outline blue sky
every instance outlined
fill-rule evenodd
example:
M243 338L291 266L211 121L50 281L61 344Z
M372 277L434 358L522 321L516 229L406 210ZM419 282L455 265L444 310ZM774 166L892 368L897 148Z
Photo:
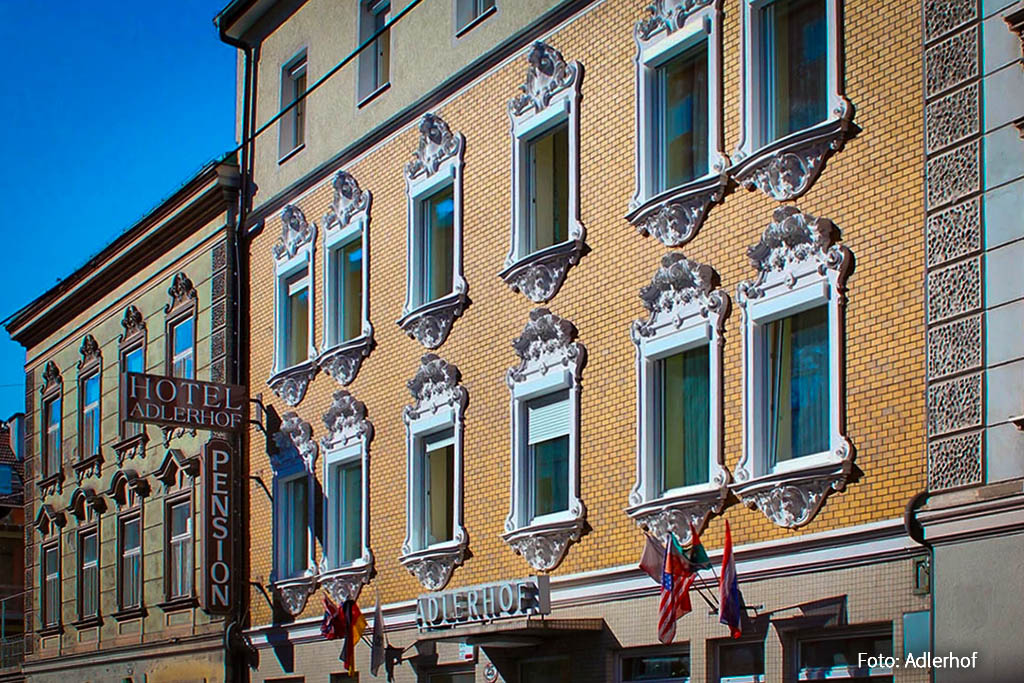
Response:
M0 278L0 318L6 318L69 274L177 188L207 161L234 147L235 49L220 42L211 20L227 0L176 0L166 3L0 0L0 43L7 53L8 66L0 94L0 193L6 206L0 232L7 254ZM24 350L0 329L0 419L24 408Z

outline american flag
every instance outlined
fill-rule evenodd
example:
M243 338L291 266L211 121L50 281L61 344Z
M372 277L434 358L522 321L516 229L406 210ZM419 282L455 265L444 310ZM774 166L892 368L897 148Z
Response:
M688 572L678 546L670 536L667 541L661 584L658 627L658 638L664 644L672 644L676 633L676 621L692 610L689 591L695 579L695 574Z

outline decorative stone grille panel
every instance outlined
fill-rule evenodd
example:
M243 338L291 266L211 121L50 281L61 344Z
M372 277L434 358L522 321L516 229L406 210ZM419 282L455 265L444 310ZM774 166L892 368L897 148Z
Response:
M958 430L980 426L982 422L982 374L975 374L931 385L928 391L928 429L931 436L943 434Z
M928 311L928 321L932 323L957 315L980 309L982 304L981 258L977 257L931 272L927 277Z
M970 194L980 190L980 141L974 141L932 158L927 162L926 173L926 194L928 210L938 208L948 203L960 200Z
M978 432L957 436L952 438L935 441L929 445L928 482L928 490L935 491L983 483L983 465L982 434Z
M980 200L976 198L967 202L950 207L927 218L926 231L927 265L932 267L981 250L981 221Z
M924 10L925 32L925 41L929 42L944 35L977 17L977 0L926 0Z
M956 373L980 368L982 361L982 316L978 315L931 328L928 333L928 379L933 380Z
M978 48L979 30L976 26L955 35L927 49L925 56L925 95L929 98L949 89L957 86L979 75L979 52Z
M979 83L976 82L930 103L926 108L926 152L931 153L961 141L980 131Z

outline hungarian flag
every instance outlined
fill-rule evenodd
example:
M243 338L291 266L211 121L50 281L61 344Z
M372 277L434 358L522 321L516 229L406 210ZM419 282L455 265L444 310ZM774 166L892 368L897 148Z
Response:
M686 555L686 560L693 566L694 570L709 569L713 566L702 544L698 534L691 521L690 525L691 539L690 547Z
M689 591L696 576L689 571L681 549L670 534L667 540L662 574L659 610L658 637L663 644L669 644L673 642L676 632L676 621L692 610L689 595Z
M742 633L742 618L744 610L744 604L742 595L738 587L738 582L732 545L731 532L728 520L725 520L725 539L720 580L719 611L720 623L728 626L732 637L739 638Z

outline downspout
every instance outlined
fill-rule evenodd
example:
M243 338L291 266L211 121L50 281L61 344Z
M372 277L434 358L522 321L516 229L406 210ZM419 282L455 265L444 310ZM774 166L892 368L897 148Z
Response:
M916 517L917 511L925 504L931 493L926 489L914 495L907 503L905 507L903 521L906 533L913 541L927 549L929 554L929 597L930 601L929 616L929 648L935 650L935 604L936 575L934 546L926 540L923 527ZM929 672L929 680L934 680L934 670Z

